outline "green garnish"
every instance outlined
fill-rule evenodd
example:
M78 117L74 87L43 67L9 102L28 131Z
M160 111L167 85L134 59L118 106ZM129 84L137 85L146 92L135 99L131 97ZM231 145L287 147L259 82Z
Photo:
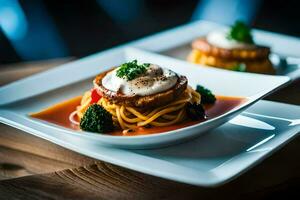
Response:
M92 104L91 107L90 105L84 115L80 121L80 128L85 131L101 133L111 132L114 128L112 117L113 116L100 105L96 104Z
M231 28L227 36L227 38L231 40L235 40L241 42L252 44L254 43L253 38L251 32L251 30L244 22L240 21L236 21L234 25Z
M208 89L200 85L197 85L196 90L201 96L201 104L213 104L216 100L216 98L214 94Z
M233 72L234 71L245 72L246 70L246 65L244 63L240 63L232 67Z
M146 72L146 71L150 64L146 63L139 65L137 62L137 60L133 60L133 61L122 64L117 71L116 75L121 78L123 78L129 80L129 81L134 79L138 76Z

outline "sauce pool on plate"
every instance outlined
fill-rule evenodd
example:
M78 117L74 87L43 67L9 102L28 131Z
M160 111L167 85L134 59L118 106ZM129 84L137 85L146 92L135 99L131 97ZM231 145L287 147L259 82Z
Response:
M152 134L165 132L174 130L178 129L199 123L204 122L202 121L208 120L221 115L229 111L238 106L242 103L246 101L246 98L236 97L221 96L217 96L216 102L212 105L204 105L207 117L205 120L189 121L169 126L161 127L141 128L132 132L126 134L126 136L130 136ZM81 96L79 96L69 100L56 104L39 112L29 115L34 118L42 120L62 126L68 128L75 130L80 130L79 126L70 121L69 118L70 114L76 110L76 107L80 104ZM124 135L121 131L115 131L107 134L114 135L120 135L118 136ZM79 121L78 120L75 115L75 120Z

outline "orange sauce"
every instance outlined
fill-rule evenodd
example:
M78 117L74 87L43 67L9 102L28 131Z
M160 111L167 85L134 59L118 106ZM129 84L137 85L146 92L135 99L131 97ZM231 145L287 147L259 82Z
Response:
M69 119L70 114L74 111L76 110L76 108L80 103L82 97L80 96L73 98L68 100L54 105L39 112L30 114L30 116L39 119L52 123L68 128L70 128L76 130L80 130L79 126L72 123Z
M178 129L196 124L213 118L221 115L231 110L247 100L245 98L235 97L221 96L217 96L217 101L212 105L204 105L207 117L205 120L191 121L184 122L177 124L169 126L163 127L139 128L139 129L129 133L125 136L132 136L139 135L152 134L170 131ZM80 103L81 97L79 96L63 102L57 104L39 112L31 114L30 116L38 119L46 121L68 128L75 130L80 130L79 126L72 123L69 119L70 114L73 112ZM125 135L120 131L114 131L109 135Z

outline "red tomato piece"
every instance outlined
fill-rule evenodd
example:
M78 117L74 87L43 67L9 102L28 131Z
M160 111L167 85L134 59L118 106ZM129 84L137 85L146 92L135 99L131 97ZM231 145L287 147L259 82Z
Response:
M96 103L99 101L102 96L98 94L97 90L95 88L91 90L91 103L90 101L91 104Z

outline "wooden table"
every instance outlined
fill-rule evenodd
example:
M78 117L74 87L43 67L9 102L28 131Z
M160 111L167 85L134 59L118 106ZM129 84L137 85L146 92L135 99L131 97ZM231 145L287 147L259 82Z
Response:
M300 138L299 136L269 158L235 180L225 185L215 188L203 188L170 181L136 172L87 157L10 127L0 124L0 199L119 199L215 199L226 198L237 199L241 198L248 199L260 199L291 196L296 195L300 200ZM0 66L0 85L4 84L40 71L45 70L69 60L62 59L43 62L21 64L12 66ZM300 79L289 86L268 97L266 99L300 105Z

